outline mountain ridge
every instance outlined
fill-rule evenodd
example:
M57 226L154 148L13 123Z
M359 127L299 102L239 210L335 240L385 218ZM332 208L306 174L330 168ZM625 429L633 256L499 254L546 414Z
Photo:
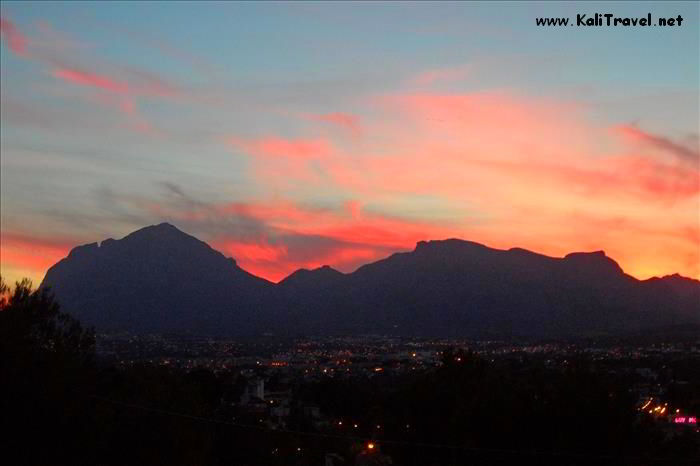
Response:
M247 335L261 333L385 333L465 336L483 334L556 336L641 329L659 325L700 322L700 281L676 274L642 280L632 277L602 251L570 253L563 257L551 257L521 248L495 249L476 242L455 239L419 241L413 251L399 252L344 274L326 265L312 270L298 269L276 284L254 275L206 243L166 222L139 229L118 240L111 239L74 247L68 255L49 269L40 287L50 287L67 310L97 328L142 331L191 331Z
M419 240L412 251L404 251L391 254L402 254L416 251L432 244L460 243L471 245L493 251L521 253L552 259L571 259L584 256L602 257L614 262L617 267L624 271L619 264L607 255L604 250L586 251L576 251L568 253L564 257L549 256L545 254L519 247L512 247L508 249L494 248L478 242L456 238L448 238L440 240ZM161 223L143 227L128 234L119 240L112 238L76 246L70 250L67 257L71 257L74 251L86 248L100 248L104 244L122 240L141 232L167 229L174 230L195 240L222 255L222 254L207 243L181 230L169 222L161 222ZM313 269L300 268L293 271L278 282L274 282L246 271L251 275L274 284L279 284L300 272L314 272L322 270L330 270L342 275L346 275L356 272L342 272L326 264ZM638 281L644 281L668 279L680 279L695 282L700 284L700 280L677 273L670 274L642 279L626 274ZM223 256L237 265L235 258ZM375 262L371 262L357 267L360 268Z

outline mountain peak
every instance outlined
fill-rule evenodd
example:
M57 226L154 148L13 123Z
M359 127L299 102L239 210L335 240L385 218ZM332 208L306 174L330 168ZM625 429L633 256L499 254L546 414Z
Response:
M161 222L160 224L152 225L151 228L153 228L163 230L175 230L180 231L179 229L170 223L166 222Z
M565 259L583 257L588 257L607 258L605 251L601 250L596 250L598 251L584 252L574 252L570 253L565 256Z
M341 273L333 268L329 265L326 264L319 267L315 269L312 269L312 271L319 271L330 272Z
M170 234L177 233L189 236L181 230L171 224L167 222L163 222L158 224L147 226L133 232L126 236L149 234Z
M68 257L79 257L91 254L100 253L119 245L139 243L143 241L163 243L172 245L178 243L180 238L186 241L195 241L204 245L206 244L192 236L185 233L170 223L164 222L159 224L147 226L133 232L118 240L112 238L108 238L99 242L95 242L76 246L69 252Z
M623 273L622 269L617 262L607 256L603 250L596 250L598 251L586 252L575 252L567 254L564 258L565 261L578 267L590 268L598 272L602 271L606 271L618 273Z
M74 248L67 258L63 259L49 269L40 287L52 289L63 307L89 325L97 324L108 329L187 331L196 329L214 333L221 331L222 326L233 332L263 324L256 311L258 307L272 307L273 295L268 289L272 284L241 269L233 261L203 242L168 223L161 223L140 229L120 239L110 239Z
M447 238L449 239L440 240L418 241L414 250L415 252L422 251L440 249L463 248L490 249L486 246L476 242L454 238Z
M291 284L305 282L320 279L331 279L345 275L343 273L327 265L323 265L323 266L313 269L300 268L293 272L281 281L280 283Z
M688 277L683 276L677 273L673 273L675 274L665 275L660 277L656 276L650 278L645 281L652 282L662 282L679 284L688 283L700 284L700 280Z
M168 223L164 222L159 224L145 227L135 231L116 241L125 245L129 244L135 247L150 247L179 248L187 248L191 246L201 250L209 250L221 254L217 251L214 251L208 244Z

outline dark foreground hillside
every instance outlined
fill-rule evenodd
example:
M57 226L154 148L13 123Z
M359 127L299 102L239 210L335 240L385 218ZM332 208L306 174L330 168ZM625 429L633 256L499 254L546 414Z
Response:
M0 427L6 433L0 438L3 454L12 454L12 464L103 464L264 465L385 464L406 465L516 464L551 465L617 465L696 464L700 437L693 431L669 437L655 424L639 418L625 378L591 371L591 359L572 360L565 371L552 370L534 361L523 360L507 364L489 362L467 351L446 349L439 367L403 377L362 380L325 379L291 384L296 399L319 409L333 419L353 419L358 428L310 424L304 409L293 406L286 429L272 430L260 424L251 411L240 412L237 403L244 390L240 369L215 373L205 370L188 371L143 365L120 368L102 365L95 359L93 334L60 310L48 293L31 291L26 284L18 286L0 308L0 410Z

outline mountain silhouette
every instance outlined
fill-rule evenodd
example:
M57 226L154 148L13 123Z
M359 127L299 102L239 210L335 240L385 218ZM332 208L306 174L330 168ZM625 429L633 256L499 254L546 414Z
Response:
M74 248L67 256L48 270L41 287L50 287L63 307L85 323L107 330L129 330L137 332L187 331L201 333L216 333L223 329L233 334L247 334L264 329L270 324L264 320L274 285L241 269L233 259L226 257L203 242L166 223L137 230L120 240L110 239Z
M118 241L113 239L74 248L70 254L49 269L41 287L50 287L64 308L88 324L104 330L127 330L137 332L188 332L200 334L257 335L262 333L289 334L384 334L467 337L556 337L610 335L639 332L664 327L700 323L700 281L674 275L642 281L628 275L602 251L569 254L560 259L517 248L501 251L477 243L455 239L419 242L413 251L398 253L345 274L326 266L312 270L299 269L276 285L251 274L201 241L166 223L140 229Z

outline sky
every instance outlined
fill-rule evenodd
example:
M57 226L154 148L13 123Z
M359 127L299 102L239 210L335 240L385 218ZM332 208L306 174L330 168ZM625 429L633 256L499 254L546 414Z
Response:
M1 7L0 272L8 283L27 276L38 285L47 269L77 245L121 237L144 226L168 222L210 244L250 272L276 282L297 269L330 265L346 273L397 251L412 250L419 240L461 238L504 249L519 247L558 257L573 251L603 250L628 273L640 279L676 273L700 279L699 2L620 3L492 2L423 3L377 2L41 2L3 2ZM684 17L680 27L537 27L535 17L572 17L599 12L632 17Z

